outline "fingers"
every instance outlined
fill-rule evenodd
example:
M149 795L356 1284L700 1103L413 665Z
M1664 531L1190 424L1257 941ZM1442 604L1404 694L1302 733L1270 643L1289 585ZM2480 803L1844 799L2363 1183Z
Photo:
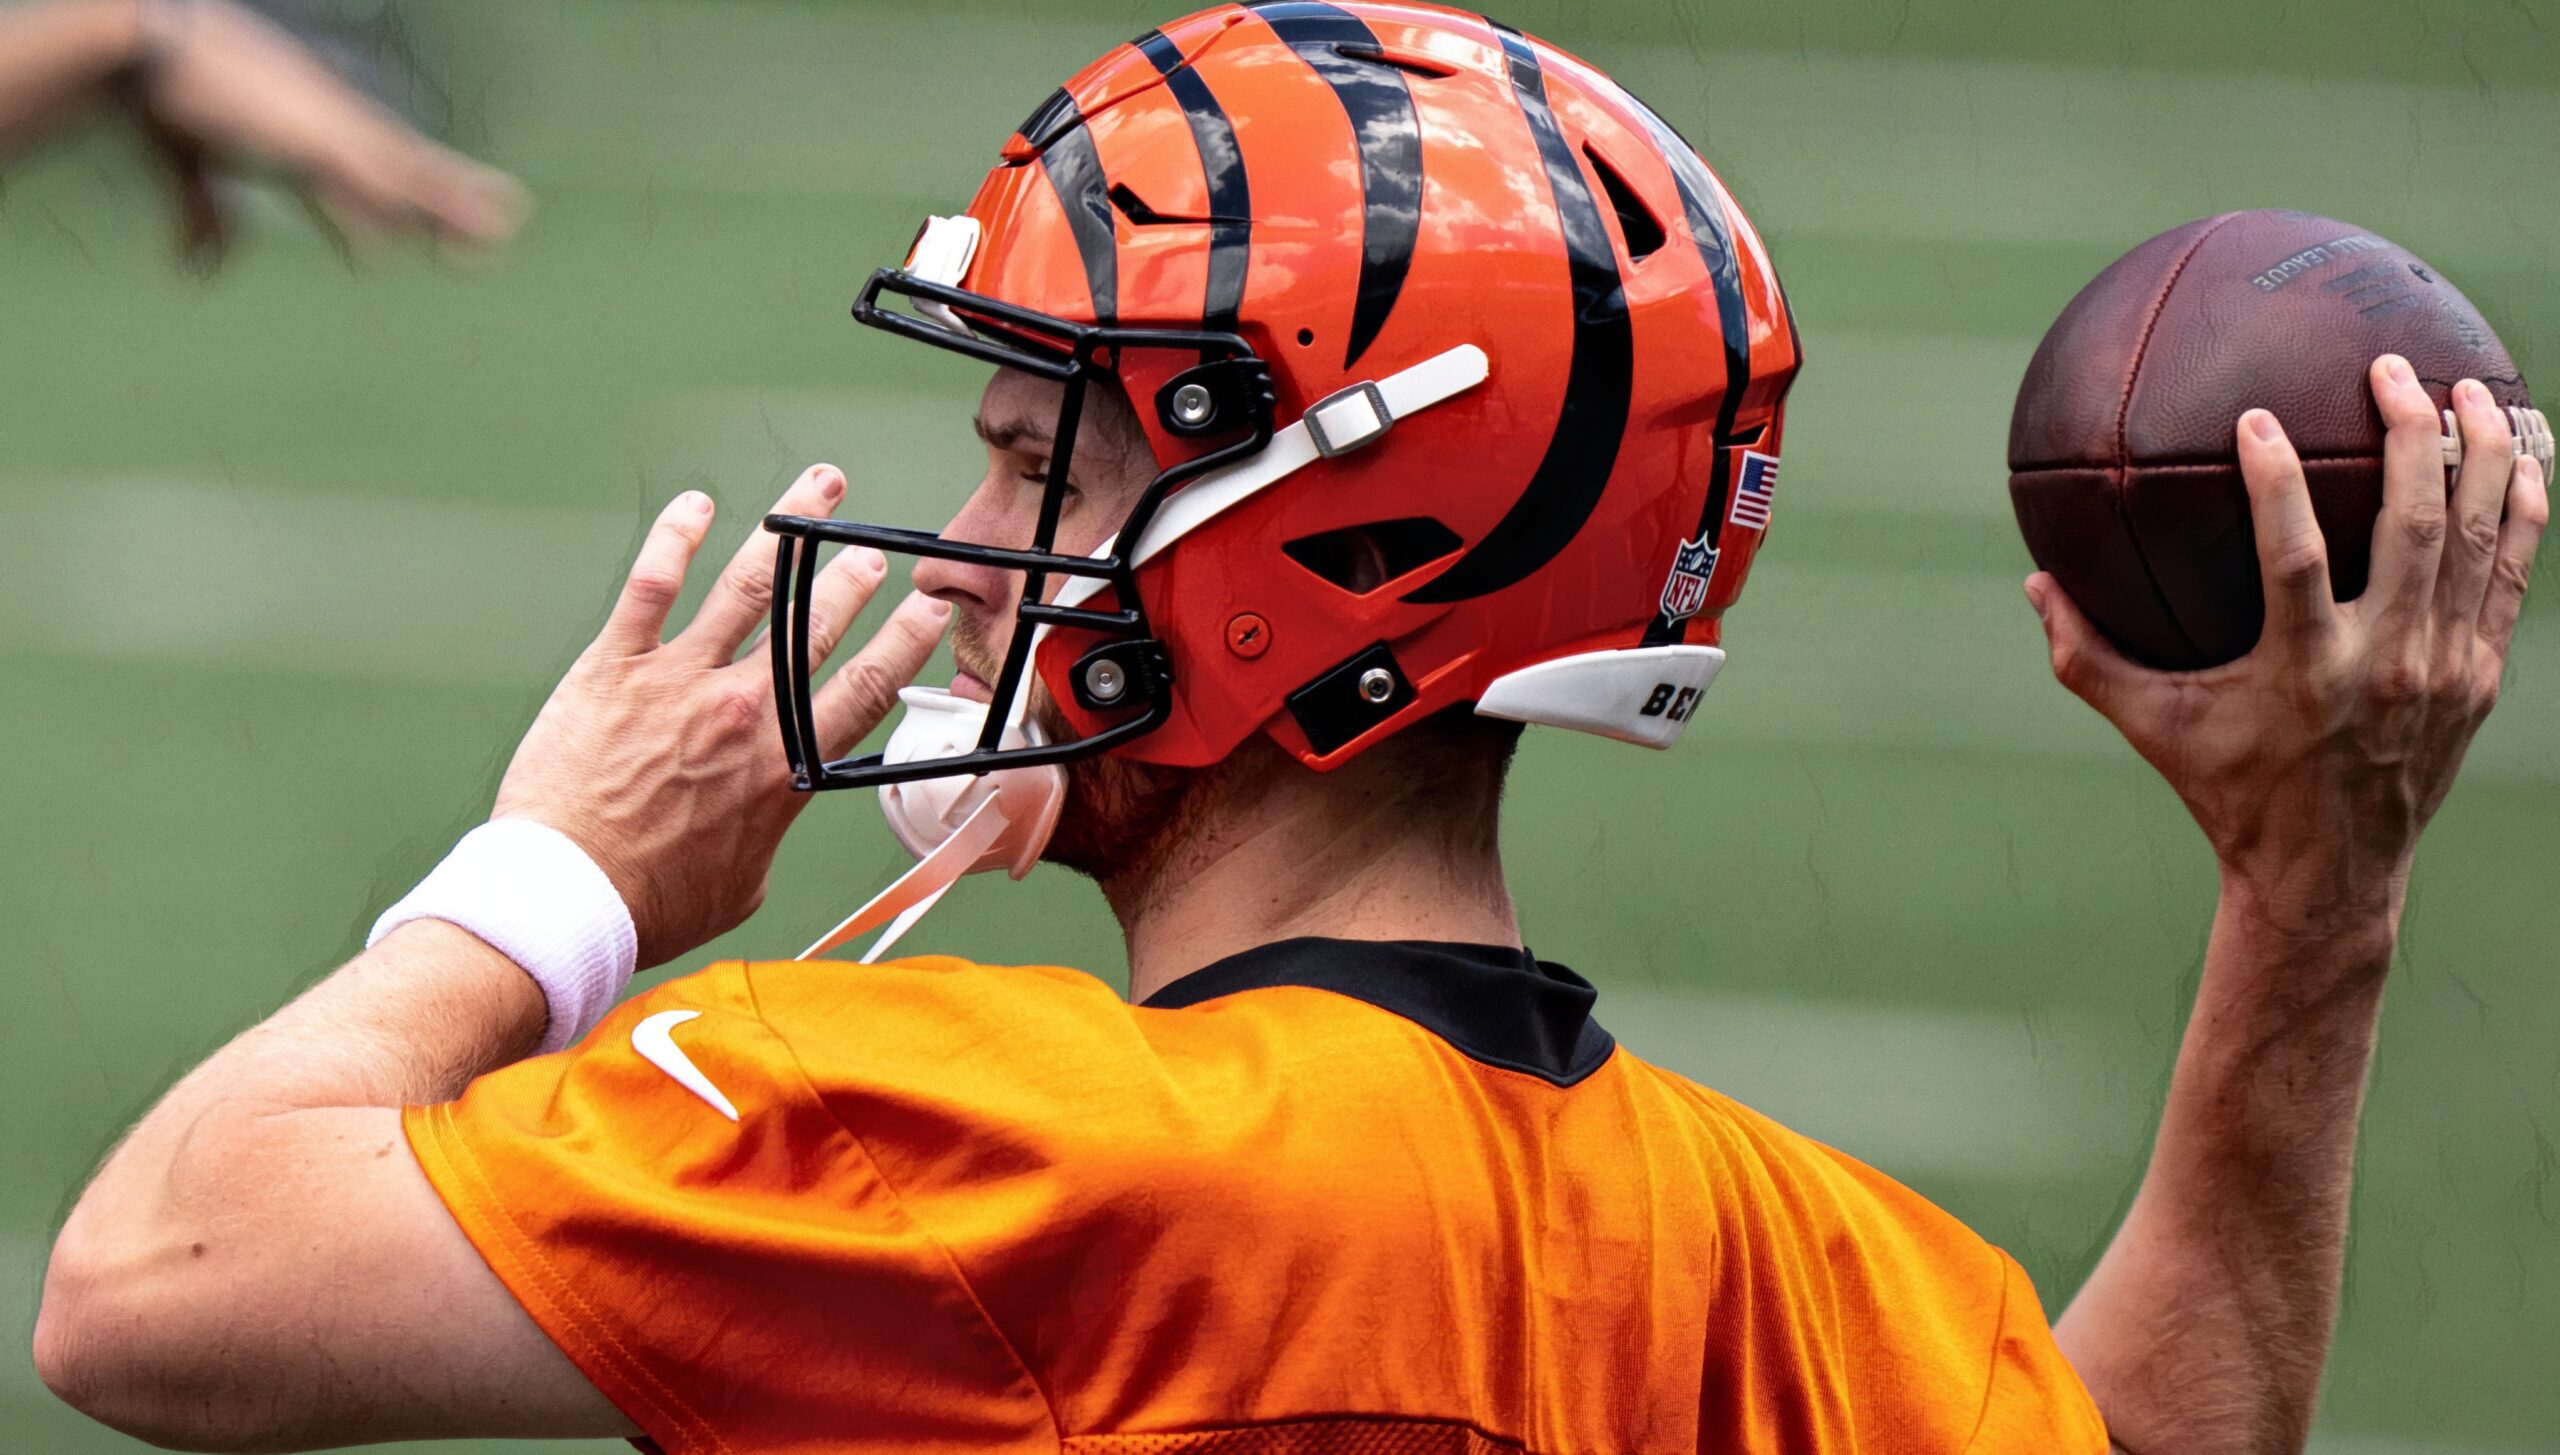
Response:
M627 655L639 655L657 647L669 612L681 592L689 564L707 532L714 512L710 498L699 491L686 491L664 508L643 542L619 596L598 639L598 646Z
M2324 539L2316 519L2299 457L2274 416L2261 408L2243 414L2236 429L2239 459L2248 494L2267 614L2263 639L2294 647L2315 641L2331 629L2335 611Z
M766 620L772 597L777 538L759 527L738 550L711 588L698 613L670 645L719 663L731 662L748 636ZM845 479L835 467L821 464L804 471L774 504L771 513L809 516L829 514L845 493Z
M472 248L488 248L506 241L521 225L531 205L525 188L509 175L437 146L428 145L414 158L408 190L413 204L440 240Z
M229 250L231 223L208 174L200 167L191 167L176 177L177 232L181 262L189 271L208 276L218 268Z
M2371 389L2385 425L2383 502L2373 537L2371 574L2364 599L2377 614L2378 630L2408 641L2428 614L2442 560L2448 519L2439 414L2404 358L2386 354L2374 362L2369 374Z
M809 634L809 667L813 673L831 657L846 630L872 598L888 571L885 557L876 549L857 545L846 548L825 565L812 583Z
M218 267L228 247L230 223L213 182L209 152L199 141L154 115L144 104L133 107L136 124L168 170L172 189L175 233L182 267L207 276Z
M371 145L322 170L313 183L314 192L339 227L378 246L400 232L419 232L466 249L491 247L512 235L528 208L527 193L513 178L403 131L388 131Z
M2535 555L2550 517L2548 486L2538 460L2527 457L2516 462L2507 493L2504 517L2477 627L2482 641L2502 666L2513 635Z
M2040 571L2026 579L2025 592L2046 630L2052 671L2057 680L2104 715L2114 718L2114 709L2148 672L2125 658L2101 635L2051 575Z
M948 603L913 592L894 610L879 632L814 694L813 713L822 755L831 758L845 755L897 705L897 691L914 680L939 643L951 612Z
M2463 442L2463 455L2449 505L2449 528L2437 588L2437 604L2443 629L2458 630L2481 617L2493 562L2502 537L2501 518L2511 491L2515 460L2508 416L2478 380L2463 380L2452 392L2453 409Z

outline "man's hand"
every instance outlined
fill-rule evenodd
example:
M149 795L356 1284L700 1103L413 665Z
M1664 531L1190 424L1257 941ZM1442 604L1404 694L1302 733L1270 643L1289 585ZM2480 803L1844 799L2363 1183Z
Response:
M638 1435L639 1431L517 1305L408 1154L398 1108L455 1098L472 1079L530 1051L543 1026L543 994L513 962L466 930L432 919L405 924L191 1073L121 1143L69 1217L50 1262L34 1352L45 1382L91 1416L173 1448L300 1449L415 1438ZM633 913L644 963L664 962L741 921L756 905L779 840L805 799L790 788L765 660L736 660L767 609L775 538L759 530L715 583L693 622L662 643L666 619L713 518L710 500L688 492L655 524L599 637L570 670L521 744L499 792L497 816L528 816L569 834L606 870ZM940 602L914 597L820 690L814 703L821 745L840 754L878 722L933 649L946 613ZM823 664L886 573L878 552L846 550L818 575L812 593L812 653ZM805 472L775 507L796 515L826 515L845 493L842 474L824 465Z
M524 192L512 179L427 140L357 91L291 36L227 0L50 0L0 8L0 156L39 140L112 98L124 105L169 171L175 191L177 237L183 258L202 268L218 263L233 230L213 183L226 168L270 169L307 196L321 222L359 253L410 232L469 247L497 243L513 233L525 209Z
M785 831L808 799L791 786L775 710L771 669L759 652L738 656L769 610L776 539L760 528L735 555L688 626L662 643L663 628L714 514L708 497L690 491L667 506L647 537L601 635L572 666L518 747L498 792L493 818L528 817L568 834L608 873L633 915L642 967L665 963L739 924L762 902L771 862ZM949 607L931 598L911 594L865 646L818 690L813 704L822 750L841 755L882 720L938 643ZM879 552L857 546L841 552L818 574L811 595L810 646L814 667L825 662L886 575ZM845 478L831 465L808 469L772 507L779 514L826 515L844 495Z
M2030 576L2025 589L2045 622L2055 676L2112 721L2178 792L2212 843L2227 880L2252 892L2256 910L2289 927L2316 926L2335 914L2379 911L2395 920L2419 833L2445 796L2472 736L2493 704L2549 504L2538 461L2512 458L2509 421L2480 384L2466 380L2453 391L2465 459L2449 494L2443 482L2437 413L2404 359L2385 355L2371 369L2371 388L2387 426L2385 498L2375 529L2369 586L2354 602L2333 601L2324 544L2297 456L2276 420L2262 409L2244 414L2236 431L2265 586L2266 625L2257 648L2237 662L2195 673L2152 672L2127 661L2098 634L2049 574Z
M2512 455L2508 420L2476 381L2453 391L2465 461L2447 490L2435 409L2403 359L2385 355L2370 376L2386 427L2384 493L2366 591L2354 602L2333 601L2324 544L2295 451L2265 411L2246 413L2237 426L2267 604L2262 640L2242 660L2196 673L2157 673L2129 663L2099 636L2049 575L2029 577L2026 590L2045 622L2054 674L2111 720L2182 796L2219 857L2222 897L2146 1175L2122 1226L2055 1329L2125 1451L2299 1452L2307 1438L2337 1308L2360 1103L2415 846L2495 697L2549 505L2539 463Z
M306 195L319 217L352 250L361 255L407 233L465 246L493 245L512 235L526 207L522 189L505 175L428 140L356 91L303 46L261 18L224 0L134 0L140 7L141 60L127 98L146 137L169 167L176 186L180 250L198 264L216 263L228 243L230 227L210 181L227 164L271 167Z

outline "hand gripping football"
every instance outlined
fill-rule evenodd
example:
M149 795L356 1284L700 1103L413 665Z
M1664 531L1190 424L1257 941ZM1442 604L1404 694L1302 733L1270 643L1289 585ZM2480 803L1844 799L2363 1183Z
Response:
M2362 593L2382 486L2382 426L2366 384L2369 364L2384 352L2406 357L2441 409L2456 381L2478 378L2547 455L2551 440L2506 349L2472 304L2434 269L2396 245L2344 222L2300 212L2244 211L2194 221L2143 242L2100 274L2061 313L2031 360L2016 401L2009 446L2012 503L2032 557L2124 652L2156 667L2198 669L2245 655L2261 630L2263 604L2251 523L2233 437L2238 416L2260 406L2280 419L2300 455L2329 554L2333 594L2344 601Z

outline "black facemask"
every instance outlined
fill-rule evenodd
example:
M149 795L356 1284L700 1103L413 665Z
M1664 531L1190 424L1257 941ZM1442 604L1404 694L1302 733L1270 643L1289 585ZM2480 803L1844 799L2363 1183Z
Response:
M1165 496L1186 481L1259 453L1272 440L1274 396L1268 367L1238 334L1081 324L884 268L870 278L852 312L863 324L1062 384L1063 395L1033 539L1021 550L949 540L937 533L810 517L768 515L764 525L778 537L769 646L783 739L796 787L804 791L861 787L1070 761L1094 755L1153 730L1170 716L1172 677L1169 654L1148 623L1133 579L1134 553ZM966 754L889 765L877 753L824 762L817 757L809 635L810 596L821 542L837 542L1018 572L1025 578L981 738ZM1127 350L1177 350L1201 361L1170 379L1151 402L1162 428L1177 438L1227 442L1156 473L1122 521L1105 556L1061 555L1053 548L1086 392ZM1079 703L1089 711L1131 714L1095 732L1062 742L1002 749L998 744L1027 676L1032 646L1042 626L1088 629L1105 639L1077 661L1070 678ZM1044 602L1051 574L1102 581L1112 589L1113 610ZM952 322L881 307L883 294L900 295Z

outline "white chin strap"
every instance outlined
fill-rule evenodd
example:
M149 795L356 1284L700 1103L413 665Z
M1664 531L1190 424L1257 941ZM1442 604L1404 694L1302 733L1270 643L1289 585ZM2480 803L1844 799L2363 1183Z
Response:
M816 958L871 930L886 927L860 958L862 964L876 961L965 874L1002 868L1018 880L1037 862L1055 827L1065 794L1064 769L1051 765L924 779L881 787L881 809L899 840L920 862L796 958ZM939 688L910 686L900 691L904 712L884 752L884 762L895 764L951 757L975 750L989 706ZM1045 739L1037 726L1024 721L1019 704L1029 696L1027 683L1015 694L1017 705L999 743L1009 749L1040 745Z
M918 780L880 788L882 810L900 841L920 862L796 958L816 958L877 927L883 931L860 958L871 964L928 912L957 880L970 873L1003 868L1018 880L1036 863L1054 830L1066 791L1063 768L1044 766ZM1185 534L1320 459L1353 452L1385 436L1398 419L1469 390L1489 377L1489 357L1476 345L1461 344L1378 381L1357 383L1311 405L1303 418L1277 431L1257 455L1196 479L1170 497L1132 552L1132 565L1152 559ZM899 693L906 709L883 755L889 765L953 757L975 750L989 707L938 688L909 686ZM1017 686L1000 747L1040 746L1046 738L1023 717L1032 684ZM1076 605L1101 592L1101 578L1073 577L1063 583L1054 600L1060 605ZM1036 662L1046 625L1034 635L1030 659ZM1094 554L1107 557L1114 545L1107 540Z

